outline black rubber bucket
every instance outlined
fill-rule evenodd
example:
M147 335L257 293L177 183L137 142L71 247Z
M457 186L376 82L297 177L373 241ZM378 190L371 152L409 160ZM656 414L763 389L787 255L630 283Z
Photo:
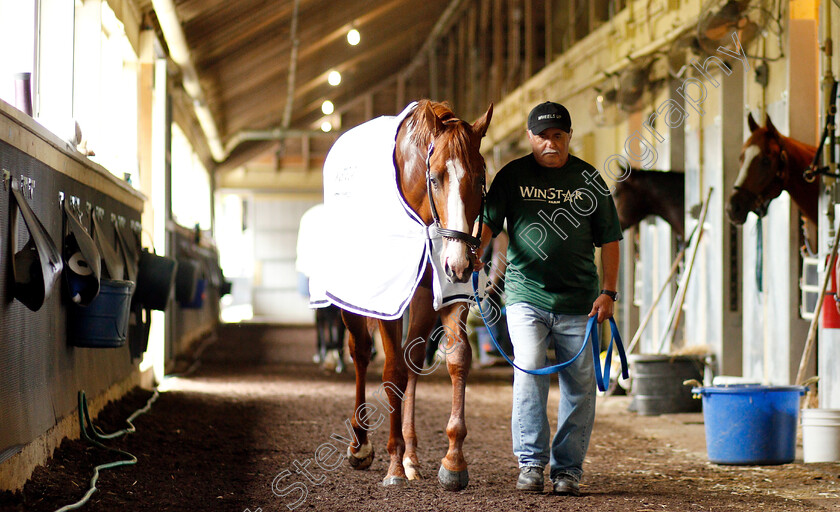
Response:
M175 297L177 301L183 305L192 303L195 298L201 267L197 260L190 258L179 258L177 274L175 282Z
M691 379L703 382L705 356L691 355L682 356L650 355L641 354L628 356L631 367L632 383L631 395L633 399L629 409L643 415L655 415L673 413L700 412L702 408L702 402L693 398L691 392L691 386L682 385L684 381Z
M126 342L132 292L134 288L134 283L130 281L124 281L101 279L99 293L96 297L86 308L72 304L68 310L68 339L70 344L78 347L101 348L115 348L123 346Z
M173 290L178 264L174 259L154 254L145 250L140 253L135 299L148 308L161 311L165 310Z
M132 359L140 358L147 350L150 331L151 317L151 311L135 300L131 302L131 311L129 316L128 337L129 351Z

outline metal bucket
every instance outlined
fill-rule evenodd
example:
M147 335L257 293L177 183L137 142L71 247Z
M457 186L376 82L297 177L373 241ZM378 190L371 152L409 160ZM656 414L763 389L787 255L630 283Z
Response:
M633 398L630 408L642 415L655 415L673 413L699 412L703 409L701 401L693 399L690 389L682 383L686 380L692 379L703 382L705 356L688 355L682 356L652 355L640 354L628 356L631 366L632 384L631 394Z

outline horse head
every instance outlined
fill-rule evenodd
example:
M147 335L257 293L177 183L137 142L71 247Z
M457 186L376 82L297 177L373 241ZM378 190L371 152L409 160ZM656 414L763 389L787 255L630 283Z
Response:
M441 262L449 281L466 282L471 275L480 231L477 221L482 209L485 186L485 162L479 151L481 139L485 134L492 116L492 104L481 118L472 125L457 118L447 104L421 100L417 107L401 126L396 138L395 159L400 175L401 190L407 202L428 226L436 222L444 238Z
M726 209L731 222L740 225L744 223L749 212L753 212L760 216L765 216L770 202L781 194L787 187L790 176L789 157L787 149L788 139L779 133L768 115L763 128L758 125L750 113L747 121L752 134L743 145L739 159L740 163L740 170L734 185L734 189Z

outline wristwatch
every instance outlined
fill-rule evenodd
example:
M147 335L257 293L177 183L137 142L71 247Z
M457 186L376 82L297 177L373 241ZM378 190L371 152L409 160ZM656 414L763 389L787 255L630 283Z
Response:
M618 301L618 293L619 292L610 290L602 289L600 292L600 294L606 295L610 297L613 301Z

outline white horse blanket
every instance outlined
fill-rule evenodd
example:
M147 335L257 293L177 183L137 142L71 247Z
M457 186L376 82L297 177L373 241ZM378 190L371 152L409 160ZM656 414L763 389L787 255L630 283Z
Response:
M358 314L389 320L401 317L415 292L427 263L431 261L434 271L434 306L436 310L451 303L472 300L472 287L471 283L455 284L448 282L439 261L444 241L433 226L427 227L417 215L405 202L399 190L397 171L394 161L395 140L400 123L416 108L416 102L409 105L397 116L382 116L351 129L340 137L329 151L324 166L324 204L328 221L321 236L324 258L310 276L310 306L323 307L330 303ZM479 290L484 290L484 278Z

